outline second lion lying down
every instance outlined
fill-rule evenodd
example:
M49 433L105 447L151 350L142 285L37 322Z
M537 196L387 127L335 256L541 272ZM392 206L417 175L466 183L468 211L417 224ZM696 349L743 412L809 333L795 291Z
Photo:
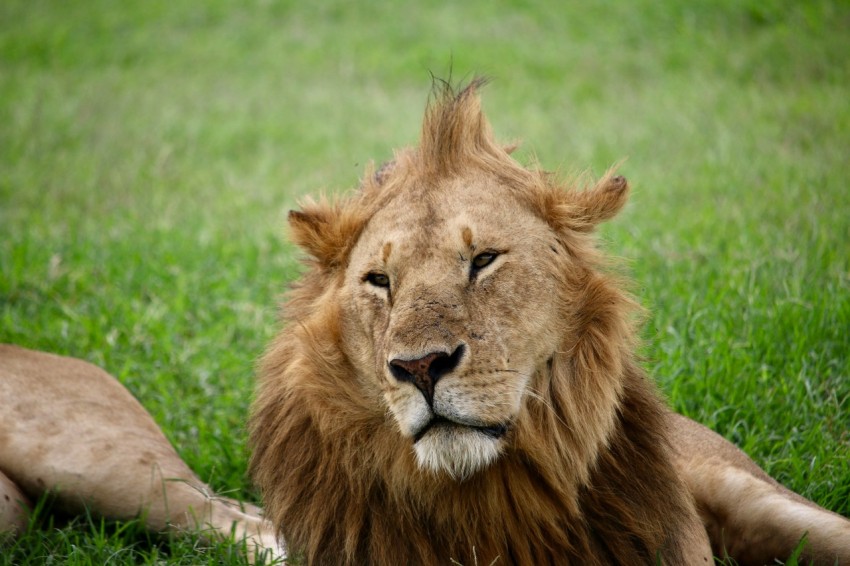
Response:
M731 554L739 563L761 564L788 556L807 532L806 558L850 564L850 522L782 488L732 445L695 422L670 412L636 361L631 299L605 270L591 234L597 225L615 215L627 200L628 184L611 174L584 191L561 187L553 177L521 166L495 141L481 112L474 83L456 94L447 88L427 111L419 147L398 152L392 165L366 178L359 192L335 203L311 203L289 216L294 240L310 254L308 271L291 292L283 309L287 325L265 354L251 422L252 474L262 491L268 517L289 545L311 564L502 563L648 564L660 559L669 564L710 564L713 555Z

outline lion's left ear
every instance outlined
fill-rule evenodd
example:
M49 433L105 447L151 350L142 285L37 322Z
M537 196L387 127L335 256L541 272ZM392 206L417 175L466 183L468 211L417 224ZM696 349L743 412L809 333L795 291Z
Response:
M573 223L573 228L585 231L590 231L598 224L613 217L621 210L628 200L629 185L625 177L613 174L609 172L591 188L582 191L572 192L571 197L574 217L577 222Z
M363 216L353 207L338 203L329 203L324 200L320 202L306 201L300 210L292 210L287 214L293 241L316 259L324 268L334 268L344 263L364 224Z

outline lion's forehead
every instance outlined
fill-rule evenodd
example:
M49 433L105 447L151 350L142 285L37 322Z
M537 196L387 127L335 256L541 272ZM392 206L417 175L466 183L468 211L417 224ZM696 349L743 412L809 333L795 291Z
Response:
M405 259L409 255L423 260L423 250L430 256L438 255L441 250L452 258L459 251L489 247L504 248L516 242L547 231L545 224L522 206L500 187L478 181L456 181L427 193L403 194L389 203L375 214L366 226L355 249L355 256L367 256L371 259L378 255L382 261Z

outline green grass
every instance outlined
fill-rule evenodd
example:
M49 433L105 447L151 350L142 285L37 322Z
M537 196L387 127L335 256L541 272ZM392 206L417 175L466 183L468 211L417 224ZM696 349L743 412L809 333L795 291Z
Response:
M484 101L498 136L526 140L519 158L537 159L548 169L601 171L626 156L622 171L636 186L631 206L603 234L612 253L625 258L639 299L648 308L644 355L674 406L737 442L776 478L830 509L850 516L850 197L845 176L850 135L850 6L840 1L652 1L583 3L475 0L414 8L390 2L138 2L9 0L0 4L0 340L92 360L118 377L149 409L189 465L216 488L241 498L255 498L247 478L244 419L251 396L253 364L275 330L276 297L297 274L295 250L284 239L285 212L303 194L354 188L366 162L389 158L394 147L414 143L430 83L429 71L458 78L478 73L493 76ZM6 563L239 563L234 547L202 549L195 539L142 534L137 527L83 519L56 525L44 514L35 521L41 526L0 551Z

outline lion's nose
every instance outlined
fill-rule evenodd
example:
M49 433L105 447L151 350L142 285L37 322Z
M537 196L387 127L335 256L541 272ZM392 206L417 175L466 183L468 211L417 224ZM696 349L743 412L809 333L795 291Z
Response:
M420 358L408 360L402 359L394 359L389 362L389 368L394 377L399 381L412 383L421 391L429 405L432 405L434 391L437 381L454 370L460 362L465 350L465 346L459 345L451 355L445 352L432 352Z

